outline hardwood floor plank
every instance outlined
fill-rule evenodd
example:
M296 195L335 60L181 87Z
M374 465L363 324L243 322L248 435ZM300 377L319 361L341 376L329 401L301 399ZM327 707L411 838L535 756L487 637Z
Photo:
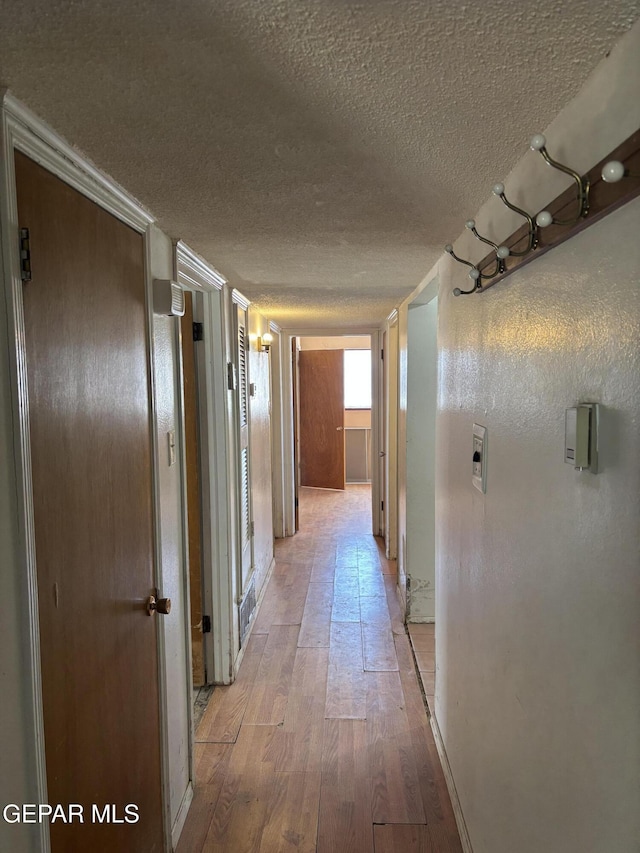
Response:
M366 687L362 646L361 624L332 622L330 634L329 664L326 695L325 718L363 719L366 717Z
M334 588L333 581L329 583L309 583L303 617L298 640L298 647L329 647L331 617L333 601Z
M322 782L318 828L318 853L362 853L373 850L373 829L367 747L366 721L330 719L325 721Z
M321 545L313 557L312 568L310 578L310 583L333 583L335 573L336 561L336 552L335 547L331 548L326 548Z
M385 589L383 577L376 559L367 558L366 560L359 561L358 567L360 596L385 596Z
M283 722L286 708L297 648L299 626L272 626L269 632L259 669L255 676L252 690L247 703L243 720L243 726L252 725L275 725Z
M360 606L362 626L364 662L365 671L397 671L398 667L386 596L360 596Z
M405 699L399 673L395 672L367 673L367 740L371 781L373 819L375 823L426 823L417 769L413 754L415 746L410 733L410 725L405 708Z
M315 853L316 849L321 783L321 772L281 772L275 774L267 807L267 818L264 825L259 849L260 853L285 853L290 850L299 853Z
M324 727L324 713L328 663L328 649L315 649L301 648L297 652L289 697L283 726L278 727L267 753L267 759L273 761L276 772L313 772L321 770Z
M179 842L176 848L176 853L201 853L214 815L223 781L223 776L219 785L198 785L195 789L187 820L180 836Z
M216 687L196 731L195 742L215 742L230 743L236 740L253 686L253 681L260 666L267 639L267 635L251 635L240 671L233 685Z
M273 577L266 592L253 629L252 634L268 633L271 625L300 625L302 620L306 597L309 572L294 572L291 566L288 576L277 575Z
M432 845L430 834L426 825L398 825L388 824L386 825L375 825L374 830L374 845L375 853L440 853L440 851Z
M266 753L276 730L276 726L242 726L238 739L232 750L224 780L202 850L229 853L252 853L259 850L262 830L267 817L267 808L275 773L273 764L266 759Z
M336 575L334 585L333 604L331 620L335 622L360 622L360 610L359 581L356 569L353 574L349 574L343 570L342 572L336 571Z
M403 614L399 599L397 587L397 582L395 576L385 575L383 578L392 631L395 634L406 634Z

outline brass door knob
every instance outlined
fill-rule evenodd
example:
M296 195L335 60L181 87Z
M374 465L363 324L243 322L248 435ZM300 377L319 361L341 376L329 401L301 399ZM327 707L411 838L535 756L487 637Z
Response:
M153 595L148 598L146 607L148 615L151 616L154 611L167 616L171 610L171 598L157 598Z

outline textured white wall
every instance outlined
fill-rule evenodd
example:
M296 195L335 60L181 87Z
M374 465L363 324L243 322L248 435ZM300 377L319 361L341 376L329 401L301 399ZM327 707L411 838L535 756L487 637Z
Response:
M177 319L153 315L154 376L157 423L161 563L158 569L161 596L171 598L172 610L168 616L158 616L163 634L166 659L165 671L168 732L168 755L170 782L170 810L172 826L189 783L189 684L186 625L188 621L182 534L182 487L180 473L182 450L180 446L177 370L179 355L177 343ZM151 273L154 278L171 278L173 269L173 247L171 242L156 226L150 226ZM169 468L167 432L175 429L176 441L176 463Z
M406 458L407 493L406 526L406 567L410 582L407 598L407 618L411 621L432 621L435 617L435 445L437 390L437 298L433 298L428 304L413 306L408 310L408 348Z
M371 339L369 335L363 335L361 336L335 336L323 337L303 336L299 338L301 350L351 349L371 349Z
M552 252L481 297L454 300L447 294L453 284L450 267L443 283L444 302L440 321L442 377L439 429L438 532L439 536L436 709L475 853L630 853L640 842L639 786L640 782L638 644L640 541L640 464L637 447L640 418L640 300L638 292L640 204L638 200ZM563 462L564 411L581 400L602 402L601 474L579 473ZM487 496L472 487L470 474L471 430L474 420L488 426Z
M250 438L252 507L255 530L254 534L253 551L256 597L259 596L274 555L271 453L270 378L269 361L270 357L267 353L257 351L257 337L267 332L268 324L265 318L250 306L248 314L248 321L250 341L249 366L250 381L255 384L255 394L250 399Z
M640 422L640 296L638 292L640 203L638 199L483 294L455 299L451 289L465 286L465 271L448 258L440 263L439 359L441 364L437 434L437 528L436 713L475 853L629 853L640 845L640 754L638 613L640 608L640 462L637 451ZM639 28L634 28L546 132L550 150L584 169L640 125L639 74ZM602 403L601 474L578 473L563 462L564 411L584 399ZM528 153L508 179L509 196L534 211L557 193L556 175ZM472 487L469 471L473 421L488 427L488 472L486 497ZM498 231L500 204L486 205L477 219L495 214Z

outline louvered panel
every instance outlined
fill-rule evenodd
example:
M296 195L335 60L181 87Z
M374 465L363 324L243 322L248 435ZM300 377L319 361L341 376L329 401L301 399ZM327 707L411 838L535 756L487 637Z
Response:
M241 520L242 542L244 543L250 539L249 487L248 466L248 452L245 448L241 453Z
M238 329L238 356L239 374L238 378L239 386L240 416L240 428L246 426L248 422L248 406L247 383L247 363L246 332L244 324L239 324Z

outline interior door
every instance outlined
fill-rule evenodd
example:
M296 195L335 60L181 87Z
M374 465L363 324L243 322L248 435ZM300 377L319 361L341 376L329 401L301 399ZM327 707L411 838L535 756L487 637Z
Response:
M181 334L182 346L186 473L188 531L190 610L190 623L193 687L199 687L205 684L204 638L203 631L203 595L201 529L201 506L199 467L200 461L199 452L197 384L196 365L193 334L193 301L192 292L185 292L185 312L181 320Z
M300 350L299 357L300 439L300 459L301 485L324 488L345 489L344 395L344 350Z
M154 589L151 451L143 237L25 156L15 155L20 228L29 228L32 279L23 286L41 650L41 663L48 802L83 805L85 823L56 821L50 828L53 853L111 853L115 850L159 853L163 848L157 643L156 620L169 616L147 615L146 602ZM103 820L108 805L110 822Z
M299 532L299 498L300 476L299 447L299 408L298 401L299 395L298 338L292 337L292 382L293 404L293 445L294 467L294 524L295 532Z
M380 518L380 534L387 542L387 522L388 502L386 498L387 463L386 459L388 452L388 435L387 422L388 390L387 371L384 359L388 358L387 347L387 330L382 333L381 352L381 359L382 365L380 373L381 379L380 384L381 392L380 396L381 404L381 417L379 422L381 426L381 439L380 444L382 448L379 452L379 476L381 501Z

